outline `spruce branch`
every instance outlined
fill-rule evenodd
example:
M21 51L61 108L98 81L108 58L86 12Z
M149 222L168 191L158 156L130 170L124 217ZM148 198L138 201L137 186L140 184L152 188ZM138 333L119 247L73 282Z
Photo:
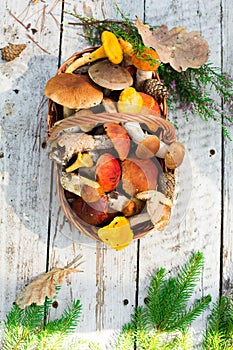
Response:
M125 349L123 350L133 349L134 344L137 349L145 350L156 349L160 350L179 349L192 349L193 344L191 336L189 332L189 328L193 320L197 318L209 305L211 298L209 295L197 300L188 308L187 306L196 286L203 268L204 262L204 258L202 252L196 252L190 258L186 264L179 269L176 277L168 277L165 269L161 268L152 276L151 283L148 289L145 307L137 307L131 317L131 322L123 327L117 343L116 349Z
M13 349L11 350L26 349L28 350L33 349L57 349L63 345L65 340L74 332L79 320L81 309L81 305L79 300L73 302L73 306L67 308L59 319L45 323L45 317L52 304L52 300L48 298L43 305L37 305L33 304L21 310L18 305L14 304L4 323L4 331L1 349L6 350Z
M233 349L233 301L229 297L223 296L213 305L211 312L203 343L203 350L220 350Z
M159 275L155 274L150 287L149 286L148 293L147 304L145 310L145 317L150 325L160 331L170 331L186 329L195 318L206 308L210 301L210 296L200 299L187 310L187 305L193 293L203 267L204 261L203 255L200 251L193 254L188 263L181 267L177 277L175 278L171 277L165 280L165 274L164 270L161 279L161 270L158 271Z

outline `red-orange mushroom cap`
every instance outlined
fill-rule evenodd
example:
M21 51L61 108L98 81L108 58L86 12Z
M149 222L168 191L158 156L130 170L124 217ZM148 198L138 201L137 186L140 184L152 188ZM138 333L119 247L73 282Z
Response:
M104 128L108 137L110 138L119 156L120 160L125 160L128 155L130 148L130 138L125 128L122 126L116 123L104 123Z
M117 159L109 153L103 153L98 159L96 166L96 180L105 192L109 192L115 189L116 189L121 177L121 168L119 163Z

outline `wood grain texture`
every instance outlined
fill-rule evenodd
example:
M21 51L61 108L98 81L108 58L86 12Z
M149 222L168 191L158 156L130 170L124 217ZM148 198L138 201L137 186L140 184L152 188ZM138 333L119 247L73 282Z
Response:
M161 266L175 274L179 265L184 263L192 251L202 250L206 260L201 280L194 298L210 293L215 301L220 289L230 292L232 286L233 260L232 222L233 210L233 184L232 180L233 162L232 143L223 139L221 129L215 123L205 122L191 116L187 123L179 110L170 112L170 118L178 124L177 139L185 144L186 154L184 162L177 172L177 201L169 227L163 232L153 232L138 242L134 242L125 250L116 252L76 231L65 218L58 200L52 166L47 157L45 138L46 101L43 97L43 90L47 80L56 73L59 62L63 62L72 54L88 45L81 35L81 27L67 23L76 21L69 14L61 14L62 1L34 1L24 0L17 2L4 0L1 9L0 43L2 48L9 43L26 43L27 47L19 57L11 62L0 61L0 121L0 155L0 235L1 239L0 252L1 269L0 276L0 320L7 314L18 291L35 276L54 266L64 266L79 254L83 255L83 272L71 275L66 280L58 296L58 308L52 311L50 317L57 317L72 300L79 298L83 306L78 334L105 344L122 325L130 320L130 315L136 305L143 305L151 273ZM233 13L230 0L205 2L196 0L166 0L159 2L134 0L118 3L121 9L130 15L132 19L137 15L151 25L186 26L188 31L199 29L211 48L210 61L233 75L232 53L232 24ZM118 18L110 0L71 1L64 3L64 10L102 18ZM206 312L193 326L198 345L201 338L206 320Z
M21 1L17 3L7 1L3 1L1 5L2 16L1 35L1 48L9 44L26 43L27 47L22 53L20 57L10 62L1 61L0 66L1 85L0 89L1 93L0 113L1 123L0 131L1 144L0 148L3 156L0 160L0 193L1 208L0 215L1 219L0 232L1 239L0 250L1 267L0 288L0 311L1 319L9 310L17 292L36 275L45 271L47 258L47 238L49 207L51 166L47 160L47 150L42 148L43 141L45 134L45 125L46 105L43 99L43 90L48 77L56 71L58 46L51 48L49 37L57 38L57 29L50 25L50 33L40 32L41 26L37 21L43 10L42 4L29 5L29 1ZM34 34L34 39L45 50L50 50L51 54L47 54L32 41L27 35L33 36L31 28L37 28L38 32ZM25 28L31 23L30 30Z
M232 280L233 274L233 200L233 147L232 142L225 140L223 152L224 152L223 175L223 228L223 265L222 286L223 292L231 295L233 282ZM222 39L223 51L222 55L223 65L223 71L227 72L232 75L233 73L233 66L232 61L233 49L232 45L233 35L232 29L233 21L233 10L227 1L224 0L222 10L223 25L222 30ZM232 137L233 139L233 124L229 128Z

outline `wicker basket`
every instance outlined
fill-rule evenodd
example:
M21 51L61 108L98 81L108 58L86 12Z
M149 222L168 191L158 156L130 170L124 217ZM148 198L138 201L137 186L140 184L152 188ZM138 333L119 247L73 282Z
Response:
M149 123L160 130L160 137L165 143L169 144L175 141L176 139L174 127L168 122L168 110L165 98L160 101L161 117L158 117L152 114L145 115L143 114L102 113L94 114L93 120L90 115L89 123L96 122L98 119L98 123L126 121L134 121L147 124ZM50 100L48 102L47 129L47 138L49 142L55 140L62 131L69 128L87 123L86 118L72 116L68 118L63 119L63 107ZM96 228L82 221L73 211L67 199L63 188L60 183L60 179L61 167L56 164L55 166L56 176L57 190L61 206L67 218L77 229L93 239L101 241L97 234ZM140 239L153 229L153 225L149 220L134 227L134 239ZM73 54L58 70L57 74L61 74L65 72L67 65L71 64L73 61L85 54L91 52L96 49L96 47L92 47ZM154 72L153 74L154 78L159 79L158 73Z

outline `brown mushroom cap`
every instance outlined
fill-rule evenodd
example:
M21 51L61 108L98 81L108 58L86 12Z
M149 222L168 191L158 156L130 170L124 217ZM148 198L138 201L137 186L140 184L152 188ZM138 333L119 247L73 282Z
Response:
M173 142L169 147L165 155L165 164L167 168L171 169L175 169L182 163L185 153L185 149L183 144L179 142Z
M115 64L113 64L108 60L103 60L93 65L89 68L88 73L92 80L97 84L105 88L113 90L122 90L132 85L133 83L133 79L130 73L125 68Z
M75 74L63 73L55 76L48 81L45 88L44 93L48 98L61 105L70 108L78 109L85 108L89 108L97 105L101 103L103 96L103 92L92 83L88 76L83 76Z
M144 159L128 158L122 162L122 186L125 192L133 196L140 192L151 190L155 190L157 185L158 169L152 160L148 159Z
M143 159L147 159L153 157L158 151L160 147L160 142L159 138L155 135L148 135L146 138L139 143L137 148L136 151L136 156L139 158Z

